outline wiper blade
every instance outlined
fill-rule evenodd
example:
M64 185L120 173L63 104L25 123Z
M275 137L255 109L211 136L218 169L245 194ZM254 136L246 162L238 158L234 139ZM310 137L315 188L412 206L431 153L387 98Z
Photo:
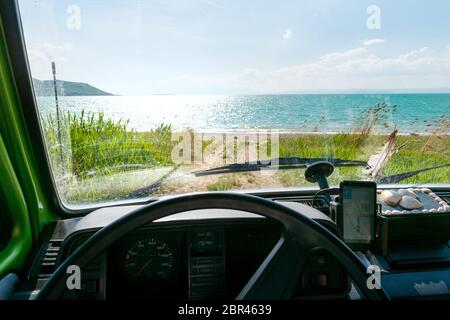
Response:
M167 179L177 170L178 166L175 166L172 168L166 173L161 176L154 182L149 185L137 189L128 194L123 198L125 199L136 199L145 198L151 195L160 189L164 181Z
M367 162L356 160L349 160L337 158L306 158L293 157L289 158L283 158L273 159L269 161L257 161L241 163L237 163L215 168L192 172L196 176L204 176L222 174L242 172L248 172L266 170L276 170L299 169L303 169L316 162L323 161L327 161L338 167L352 167L356 166L367 167Z
M379 183L386 184L393 184L398 183L408 178L412 177L421 173L429 171L446 167L450 166L450 164L443 164L445 165L441 165L433 167L416 170L403 173L389 176L378 180L377 182Z

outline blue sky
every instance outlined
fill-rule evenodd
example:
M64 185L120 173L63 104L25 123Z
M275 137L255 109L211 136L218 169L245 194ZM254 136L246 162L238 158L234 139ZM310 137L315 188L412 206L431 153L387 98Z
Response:
M301 92L315 92L429 89L450 88L450 0L423 1L327 0L281 1L247 0L163 0L159 1L131 0L19 0L30 62L34 78L51 79L50 61L56 60L58 68L58 78L66 80L87 82L106 91L126 95L163 94L227 94ZM380 29L368 29L367 20L372 16L366 12L370 5L376 5L380 10Z

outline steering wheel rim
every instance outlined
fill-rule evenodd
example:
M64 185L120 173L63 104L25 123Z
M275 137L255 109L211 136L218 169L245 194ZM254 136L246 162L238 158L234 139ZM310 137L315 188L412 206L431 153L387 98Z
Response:
M297 282L291 279L295 277L299 278L305 264L309 252L319 248L327 251L340 263L365 296L369 299L379 300L389 298L383 289L369 290L366 284L367 279L366 268L350 248L331 232L318 223L294 210L273 201L250 195L231 193L200 193L180 196L158 201L139 208L131 212L99 230L66 258L48 280L36 296L36 300L55 300L60 298L66 288L67 272L68 267L75 265L81 269L112 244L133 230L162 218L178 213L195 210L210 209L226 209L244 211L260 215L280 222L283 226L284 230L281 238L237 297L238 300L257 299L290 299Z

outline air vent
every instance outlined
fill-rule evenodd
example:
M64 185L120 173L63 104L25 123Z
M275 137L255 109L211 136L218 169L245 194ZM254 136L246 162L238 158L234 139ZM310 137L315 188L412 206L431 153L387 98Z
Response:
M450 205L450 192L436 192L436 196L437 195L446 202Z
M45 244L40 252L31 269L30 276L31 279L48 278L55 270L57 265L58 257L60 251L62 240L50 240L45 247Z
M294 202L300 203L316 208L320 210L324 208L328 208L328 203L325 198L326 197L320 196L316 197L313 204L313 200L314 196L308 196L310 195L306 196L301 196L283 197L271 198L275 201Z

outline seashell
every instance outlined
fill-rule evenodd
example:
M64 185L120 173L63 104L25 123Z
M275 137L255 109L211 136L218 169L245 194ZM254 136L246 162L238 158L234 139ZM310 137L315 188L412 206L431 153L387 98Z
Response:
M430 195L430 196L434 198L435 198L438 196L434 193L432 192L428 194Z
M438 203L440 204L438 205L442 206L446 206L448 204L446 202L442 201Z
M399 204L402 207L409 210L418 209L422 207L423 206L419 201L412 197L408 196L403 196Z
M433 192L429 189L427 188L423 188L419 190L422 192L428 194L432 193Z
M425 214L431 212L427 209L422 210L421 212Z
M443 202L443 201L440 197L436 197L435 200L435 201L439 202Z
M438 212L438 210L434 208L433 208L429 210L430 213L434 213Z
M438 212L442 213L447 211L443 208L445 207L439 207L438 210Z
M382 213L385 215L391 215L392 213L392 211L391 210L387 210Z
M397 191L402 197L405 196L409 196L415 198L417 197L415 193L413 192L415 191L410 191L413 189L409 190L411 189L406 190L408 189L400 189Z
M413 210L408 213L410 213L419 214L417 213L422 213L422 211L418 210Z
M390 190L384 190L381 194L381 198L385 204L392 206L394 206L398 205L402 198L402 197L398 192Z
M403 212L398 210L394 210L393 209L392 214L402 214Z
M450 212L450 206L449 205L445 205L443 206L444 212Z

